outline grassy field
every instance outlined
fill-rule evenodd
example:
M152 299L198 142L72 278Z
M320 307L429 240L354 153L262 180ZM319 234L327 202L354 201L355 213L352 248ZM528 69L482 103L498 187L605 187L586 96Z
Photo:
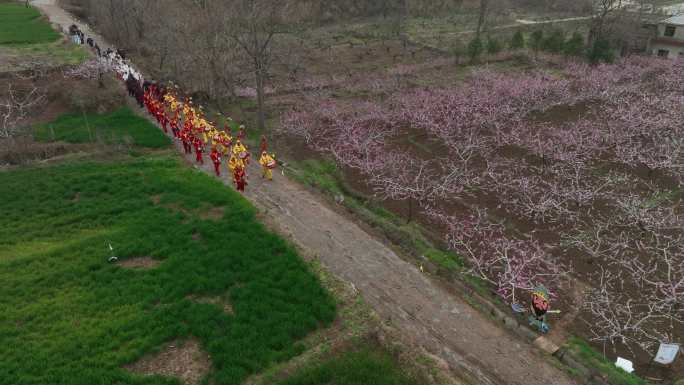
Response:
M402 374L397 365L386 352L368 349L364 348L358 351L347 352L341 356L326 361L318 365L300 370L287 379L277 383L276 385L401 385L416 385L415 381Z
M90 55L86 48L68 42L60 38L60 34L52 28L48 22L43 18L37 9L32 7L26 8L23 4L0 1L0 72L10 72L28 69L27 65L38 63L47 66L76 65L86 60Z
M123 160L116 164L98 163L76 163L0 172L0 267L0 362L0 384L168 384L177 382L160 377L146 378L129 373L121 367L158 348L163 342L194 336L211 356L214 370L208 379L217 384L238 384L249 375L297 354L302 350L297 341L311 331L333 321L336 306L301 259L286 242L265 230L254 218L254 209L244 200L212 178L182 166L173 156L165 153ZM110 242L120 260L149 255L162 263L152 270L129 270L108 262ZM228 296L235 314L226 314L220 306L192 301L189 296Z
M51 63L57 65L75 65L81 63L90 57L88 50L84 46L76 45L66 41L58 40L57 41L46 43L40 43L24 44L12 46L13 49L11 53L27 57L46 58Z
M22 4L14 3L0 3L0 44L5 45L15 45L53 42L59 39L60 35L52 29L48 22L42 19L39 11L32 7L26 7Z
M109 114L86 114L72 113L63 115L53 122L37 125L34 131L35 138L40 141L62 141L73 143L100 142L105 143L128 143L150 148L162 148L171 144L171 140L163 134L161 130L147 120L134 114L130 108L124 107Z

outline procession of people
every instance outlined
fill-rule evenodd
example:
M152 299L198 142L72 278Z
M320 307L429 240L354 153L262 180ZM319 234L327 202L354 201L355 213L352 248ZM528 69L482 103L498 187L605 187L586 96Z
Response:
M185 154L194 154L196 163L204 165L206 152L213 165L215 175L221 177L221 168L225 160L228 171L232 174L234 183L238 191L244 192L247 185L247 167L250 161L251 155L244 141L246 137L246 127L240 124L236 137L232 135L232 118L224 118L223 130L214 122L208 119L202 107L194 104L191 97L182 97L178 87L172 84L166 85L157 84L144 79L141 72L135 69L126 58L125 53L120 50L109 49L102 51L92 38L86 38L76 25L72 25L68 32L76 44L86 44L91 47L100 61L114 72L119 80L123 82L129 95L156 120L160 128L168 134L170 128L173 138L182 144ZM262 168L262 177L272 182L273 176L272 170L277 166L275 154L267 152L266 138L261 136L259 164Z

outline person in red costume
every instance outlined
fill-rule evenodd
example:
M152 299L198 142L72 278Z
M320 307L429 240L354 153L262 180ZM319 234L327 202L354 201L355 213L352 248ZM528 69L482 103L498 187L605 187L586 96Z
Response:
M200 138L194 137L193 140L193 144L195 149L196 157L196 161L201 164L204 164L203 158L204 144L202 140Z
M237 138L242 141L246 138L246 134L245 127L244 125L240 125L239 130L237 134Z
M192 152L191 145L191 140L187 132L183 131L178 134L179 138L182 142L184 150L186 154L190 154Z
M261 136L260 149L260 153L262 153L267 152L268 148L267 140L265 135L263 135Z
M235 184L238 191L243 192L245 191L245 188L247 184L246 178L246 174L244 168L241 166L237 166L234 170L233 175Z
M212 149L210 155L212 161L214 165L216 176L220 176L221 156L219 152L216 147L212 147Z
M155 116L159 124L161 125L164 117L164 110L161 103L160 103L156 100L152 103L154 103L155 109Z
M176 111L170 122L171 129L173 133L174 137L179 138L178 118L178 111Z
M167 133L168 132L167 127L169 120L166 115L166 114L162 112L161 115L161 125L165 133Z
M150 107L151 97L148 89L143 93L143 103L145 108L146 108L149 114L150 111Z
M183 127L183 131L188 132L186 133L191 133L194 131L194 127L191 120L186 117L184 123Z

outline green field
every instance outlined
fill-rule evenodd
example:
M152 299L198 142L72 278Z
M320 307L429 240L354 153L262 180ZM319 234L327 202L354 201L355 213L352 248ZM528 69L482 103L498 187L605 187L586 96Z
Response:
M56 65L76 65L86 61L90 56L90 52L83 46L74 44L62 40L58 40L50 43L38 43L12 46L8 50L11 54L29 58L47 59L47 62Z
M38 10L32 7L27 8L22 4L4 2L0 0L0 59L0 72L8 72L26 70L26 65L37 62L47 66L76 65L86 60L90 55L89 51L83 46L76 45L59 38L60 34L52 28L48 22L42 17Z
M35 138L40 141L62 141L73 143L100 142L105 143L129 143L150 148L162 148L171 144L171 140L157 127L147 120L134 114L130 108L124 107L109 114L86 114L72 113L63 115L53 122L37 125L34 131Z
M339 357L327 360L319 365L300 370L287 379L277 383L277 385L404 385L416 385L415 381L402 374L398 366L386 352L366 349L346 353Z
M19 45L52 42L60 38L60 34L53 30L48 22L42 19L39 11L32 7L26 7L22 4L14 3L0 3L0 45Z
M174 156L165 153L123 159L118 163L75 163L0 172L0 289L0 383L17 385L40 384L177 384L177 380L159 377L144 377L127 372L121 367L160 347L164 342L194 336L210 355L214 369L207 380L214 384L236 384L274 363L292 358L303 349L297 341L313 330L329 324L335 317L335 304L291 246L256 222L252 205L216 180L182 165ZM127 269L108 262L110 242L120 259L149 255L162 263L152 270ZM192 301L189 296L229 296L234 314L225 313L220 306Z

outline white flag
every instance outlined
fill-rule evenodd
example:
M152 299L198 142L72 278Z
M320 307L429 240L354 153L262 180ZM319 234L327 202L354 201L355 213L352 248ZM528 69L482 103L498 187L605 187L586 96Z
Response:
M672 363L675 359L680 347L680 344L669 344L661 343L658 351L654 360L656 362L666 365Z
M620 368L624 370L628 373L632 373L634 370L632 361L619 357L618 356L615 365Z

